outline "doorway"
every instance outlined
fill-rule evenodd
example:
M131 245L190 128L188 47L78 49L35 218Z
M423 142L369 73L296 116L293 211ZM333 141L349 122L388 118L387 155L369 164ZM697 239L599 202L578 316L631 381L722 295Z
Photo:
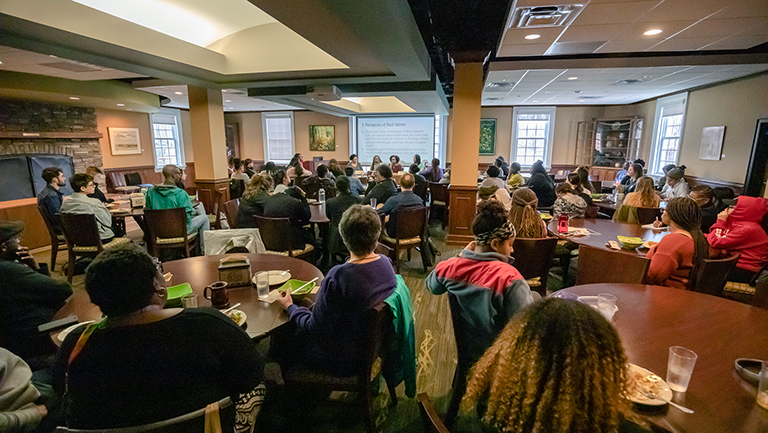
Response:
M768 119L759 119L757 124L756 131L745 183L744 194L749 196L760 197L764 197L766 186L768 179Z

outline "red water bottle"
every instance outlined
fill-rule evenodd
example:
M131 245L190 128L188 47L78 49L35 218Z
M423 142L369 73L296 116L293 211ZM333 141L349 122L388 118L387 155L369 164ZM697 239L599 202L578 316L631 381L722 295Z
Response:
M558 218L558 232L561 233L567 233L568 231L569 221L569 217L567 213L560 213L559 217Z

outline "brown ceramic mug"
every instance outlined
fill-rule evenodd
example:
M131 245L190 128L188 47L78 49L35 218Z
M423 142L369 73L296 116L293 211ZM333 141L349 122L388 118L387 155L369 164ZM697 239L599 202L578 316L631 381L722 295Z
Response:
M211 300L212 306L219 309L229 307L229 300L227 288L227 282L223 281L219 281L211 284L204 289L204 298Z

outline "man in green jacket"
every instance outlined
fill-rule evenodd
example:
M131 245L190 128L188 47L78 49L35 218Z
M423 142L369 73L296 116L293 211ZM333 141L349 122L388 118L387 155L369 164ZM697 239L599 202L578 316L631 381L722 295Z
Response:
M148 191L146 197L146 209L160 209L185 208L187 219L187 234L198 233L201 251L204 251L204 231L210 230L210 223L201 203L199 206L198 204L199 212L193 207L189 196L185 191L175 185L181 180L182 174L181 170L175 165L170 164L163 167L162 172L165 180L163 184L156 186Z

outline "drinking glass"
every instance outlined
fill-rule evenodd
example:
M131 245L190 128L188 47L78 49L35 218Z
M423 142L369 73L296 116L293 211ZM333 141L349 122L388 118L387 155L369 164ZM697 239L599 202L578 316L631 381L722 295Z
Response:
M666 380L671 390L677 392L686 392L692 375L697 358L697 354L689 349L678 346L671 346L669 349L669 356Z
M768 361L763 361L761 370L759 383L757 395L757 404L764 408L768 410Z
M269 296L269 272L263 271L265 272L259 272L256 274L256 278L257 294L259 298L265 298Z
M197 308L198 306L198 294L194 293L191 293L186 295L182 297L182 304L183 308Z
M375 198L371 198L370 200L370 204L373 209L375 210L377 205L377 199Z
M616 300L617 299L614 295L606 293L599 293L597 302L598 310L610 323L615 312Z

